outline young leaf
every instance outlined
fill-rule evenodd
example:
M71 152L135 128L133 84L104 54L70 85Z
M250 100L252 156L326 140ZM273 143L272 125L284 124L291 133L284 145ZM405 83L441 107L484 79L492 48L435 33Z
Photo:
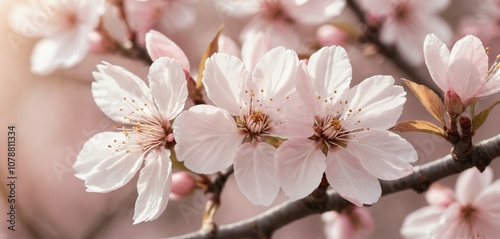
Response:
M433 134L438 135L442 137L445 137L446 135L445 131L441 128L432 123L427 121L415 120L409 120L411 121L406 121L398 124L390 129L391 130L401 132L420 132Z
M200 91L203 87L202 79L205 66L206 59L210 57L210 56L218 51L218 39L224 27L223 23L219 28L217 32L212 40L207 47L201 59L198 72L198 76L196 86L196 90Z
M500 101L497 101L486 109L479 113L480 114L475 115L472 121L473 127L473 131L475 131L481 127L483 125L487 118L490 112L496 105L500 104Z
M416 83L406 79L402 79L406 85L410 88L413 93L427 110L432 115L439 121L441 122L442 126L446 125L444 118L445 110L444 104L437 94L427 87Z

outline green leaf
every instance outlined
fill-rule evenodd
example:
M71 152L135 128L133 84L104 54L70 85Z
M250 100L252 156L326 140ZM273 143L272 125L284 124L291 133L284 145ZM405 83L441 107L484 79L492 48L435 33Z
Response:
M444 118L445 113L445 109L444 105L442 101L436 93L427 87L416 83L406 79L402 79L421 103L425 107L429 113L433 116L444 126L446 125Z
M483 125L487 118L490 112L496 105L500 104L500 101L497 101L486 109L479 113L480 114L475 115L472 121L473 127L473 131L475 131L481 127Z
M207 47L201 59L198 72L198 76L196 85L196 89L197 91L201 91L203 89L203 85L202 81L203 73L205 66L206 59L210 57L210 56L218 51L218 39L224 27L223 23L219 28L217 32L212 40Z
M418 132L434 134L440 136L444 138L446 137L446 134L444 130L431 122L419 120L409 120L411 121L406 121L398 124L390 129L390 130L394 131L403 132Z

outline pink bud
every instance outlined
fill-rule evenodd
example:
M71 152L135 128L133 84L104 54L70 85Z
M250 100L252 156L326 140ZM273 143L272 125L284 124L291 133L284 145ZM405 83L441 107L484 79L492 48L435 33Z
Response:
M95 31L93 31L88 35L89 47L90 45L89 51L93 53L98 53L98 54L106 52L108 44L100 33Z
M432 205L437 206L446 207L455 201L454 192L449 188L439 183L433 183L430 188L429 188L425 194L426 199L429 204Z
M145 35L146 46L148 53L153 61L161 57L169 57L177 60L185 72L190 72L190 65L187 57L180 47L164 35L162 33L152 30L151 30Z
M327 24L318 28L317 32L316 33L316 38L318 42L321 46L331 46L335 45L342 46L347 44L349 37L349 35L342 29L338 27L331 25Z
M170 199L175 200L177 200L187 196L191 194L195 188L196 186L196 182L194 177L190 174L186 172L177 172L172 175L172 186L170 194Z
M445 97L445 105L450 116L454 117L460 115L463 111L464 107L463 109L462 101L459 95L458 95L453 91L450 90L446 92Z
M373 220L369 212L366 208L353 207L351 208L347 208L340 213L334 212L327 212L322 214L322 218L325 224L324 230L327 238L334 239L342 239L359 238L370 235L373 232L374 226Z

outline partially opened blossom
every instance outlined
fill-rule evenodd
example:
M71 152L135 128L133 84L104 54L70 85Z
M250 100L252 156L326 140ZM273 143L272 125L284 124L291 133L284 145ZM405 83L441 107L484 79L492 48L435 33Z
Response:
M488 57L481 41L475 36L468 35L456 42L451 51L446 46L435 34L430 34L425 38L424 49L425 62L432 78L441 90L446 94L455 94L459 96L462 102L463 108L476 101L481 97L487 96L496 93L500 90L500 73L497 71L498 63L496 63L488 70Z
M433 239L448 238L497 238L500 233L500 227L497 226L500 219L500 179L492 183L493 175L492 171L489 167L481 174L477 169L473 168L462 172L457 181L455 191L455 199L448 196L441 196L442 199L447 197L445 204L433 201L429 201L430 205L414 212L407 216L401 229L401 234L406 238L429 238ZM448 194L449 189L442 189L444 195Z
M374 223L370 213L365 207L348 207L340 212L332 211L323 213L321 217L324 223L324 231L327 239L358 239L365 238L370 235L373 231L374 227Z
M172 185L172 164L169 158L171 154L169 150L173 143L172 127L170 121L176 117L183 108L187 95L185 75L179 63L173 59L164 57L156 60L151 66L148 77L149 87L137 76L123 68L106 63L98 66L98 72L94 72L95 81L92 85L92 91L95 102L107 116L123 126L117 127L115 132L105 132L97 134L87 141L80 152L73 167L76 177L84 180L88 192L108 192L121 187L130 181L140 169L137 186L138 196L135 206L134 223L153 220L160 216L166 207Z
M450 1L448 0L361 0L362 5L369 13L379 17L385 17L381 27L380 40L386 44L395 44L398 50L400 51L403 58L413 65L419 65L423 63L423 56L420 50L426 35L433 32L446 42L450 41L453 35L451 27L437 14L446 9Z
M325 23L341 13L345 5L345 0L303 0L299 1L295 0L253 0L249 1L243 0L221 0L216 2L220 9L227 15L238 17L246 17L250 16L254 17L242 31L241 36L242 40L246 38L261 32L265 35L270 36L272 47L281 46L294 49L300 46L300 38L295 29L295 24L311 26L316 26Z
M207 59L203 79L208 96L216 106L206 105L195 106L181 113L173 124L175 138L177 143L175 147L177 158L184 163L186 167L197 173L209 174L225 169L234 163L234 175L241 192L254 204L269 205L275 198L279 191L273 159L276 148L266 142L269 136L287 137L291 133L308 135L302 128L288 128L289 121L287 117L288 103L294 100L294 81L298 60L297 55L292 51L279 46L271 50L262 57L253 70L249 71L240 59L223 53L217 53Z
M30 4L22 3L14 7L10 15L10 24L13 30L26 37L37 37L42 38L35 46L31 55L31 71L36 74L42 75L46 75L57 69L65 68L69 68L81 62L87 54L90 47L89 36L99 23L99 18L104 12L103 0L55 0L53 1L30 1Z
M345 51L342 47L335 46L322 48L311 56L307 65L303 64L299 71L299 77L297 90L306 107L303 111L296 112L307 120L301 124L311 129L312 134L302 137L290 138L278 148L275 156L278 180L285 194L294 200L307 196L319 185L324 172L331 186L343 197L357 206L375 203L381 195L381 189L378 179L389 180L399 179L413 172L411 163L417 160L416 151L407 141L398 135L386 130L395 124L402 112L403 105L406 100L403 87L394 85L394 79L390 76L373 76L349 90L352 73L351 65Z

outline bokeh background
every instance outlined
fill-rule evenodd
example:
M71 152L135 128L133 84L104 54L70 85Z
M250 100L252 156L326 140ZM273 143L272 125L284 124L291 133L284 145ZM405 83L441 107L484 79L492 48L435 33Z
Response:
M205 200L200 192L178 201L170 201L166 210L161 217L152 222L132 225L133 207L137 196L135 178L123 188L104 194L85 192L84 182L74 177L72 165L84 142L96 133L112 129L113 123L96 107L89 88L93 79L91 73L101 60L123 66L144 78L149 67L142 63L111 54L91 54L79 65L71 69L58 71L46 77L34 76L29 69L29 58L36 39L27 39L9 30L7 18L10 10L17 0L0 0L0 183L0 238L39 239L79 239L158 238L183 234L199 229ZM405 191L381 198L379 202L369 208L375 220L375 232L368 238L401 238L399 230L406 214L426 205L424 196L412 191ZM197 66L203 52L224 17L214 10L211 1L201 0L195 5L198 13L197 25L169 36L185 51L193 66ZM7 209L6 183L7 163L7 127L10 123L16 125L17 137L17 223L16 232L6 231ZM252 205L238 190L232 177L223 193L223 203L216 217L216 223L225 224L248 218L270 208ZM349 46L348 52L354 71L353 83L357 83L369 76L376 74L392 75L397 79L407 76L382 56L366 56L357 46ZM417 164L426 163L449 153L450 145L437 137L415 133L404 133L405 137L415 146L420 158ZM295 222L277 231L273 238L281 239L323 238L323 224L318 214ZM474 13L478 1L455 0L442 15L457 32L459 19ZM409 94L401 120L418 119L433 121L413 95ZM499 122L500 110L496 109L474 138L475 142L500 134ZM236 37L244 21L226 22L225 34ZM498 94L480 101L479 108L488 106L498 99ZM335 20L356 21L351 12L345 10L344 14ZM493 161L495 179L500 177L500 162ZM433 84L424 66L417 69L428 79L428 84ZM453 187L456 175L441 181ZM281 193L274 205L285 201L286 197ZM492 57L499 53L492 45Z

